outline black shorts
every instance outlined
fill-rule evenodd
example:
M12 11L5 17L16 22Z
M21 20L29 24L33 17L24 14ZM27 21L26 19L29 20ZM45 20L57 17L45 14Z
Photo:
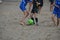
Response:
M34 4L31 12L32 13L38 13L38 7L35 5Z
M33 0L33 7L31 13L38 13L39 9L38 8L39 6L42 7L43 5L43 0L37 0L40 4L40 5L37 6L36 2L37 1Z
M49 0L52 5L54 2L54 0Z

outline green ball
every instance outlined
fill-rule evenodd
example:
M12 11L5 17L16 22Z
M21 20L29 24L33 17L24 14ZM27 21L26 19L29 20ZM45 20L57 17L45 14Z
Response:
M32 19L28 19L28 24L32 25L33 24L33 20Z

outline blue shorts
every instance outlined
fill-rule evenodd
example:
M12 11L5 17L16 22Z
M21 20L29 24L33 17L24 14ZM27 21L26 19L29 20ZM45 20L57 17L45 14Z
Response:
M60 9L56 7L55 7L53 11L53 14L55 14L57 18L60 18Z
M25 11L26 10L26 6L28 2L32 2L32 0L26 1L28 0L22 0L19 6L22 11Z
M20 6L19 6L22 11L25 11L26 9L26 3L22 2L21 2Z

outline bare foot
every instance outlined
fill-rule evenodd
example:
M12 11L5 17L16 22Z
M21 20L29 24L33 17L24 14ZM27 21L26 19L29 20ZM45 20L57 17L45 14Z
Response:
M25 22L20 22L20 25L25 25Z

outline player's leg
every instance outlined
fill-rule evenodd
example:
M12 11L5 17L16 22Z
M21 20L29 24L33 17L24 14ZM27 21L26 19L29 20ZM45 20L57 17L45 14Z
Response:
M34 13L34 16L37 27L39 25L38 22L38 20L37 13Z
M35 9L33 15L34 16L36 25L40 25L38 23L38 8L35 7Z
M39 12L38 13L40 14L42 8L43 7L39 6Z
M55 16L53 13L51 17L53 22L56 26L56 21Z
M60 12L58 12L57 17L57 27L59 24L60 16ZM60 10L59 9L59 11L60 11Z
M27 7L23 5L25 4L23 2L20 6L20 8L22 11L24 15L21 20L20 23L20 24L24 25L26 23L24 21L29 14L25 7Z
M59 16L60 12L58 15L58 8L56 6L53 11L52 18L52 20L57 27L59 25L59 21L60 15Z
M33 13L33 18L35 19L34 22L35 23L38 25L38 18L37 17L38 9L35 4L34 6L33 4L33 7L31 13Z
M53 22L57 27L59 24L59 18L56 16L59 16L55 13L54 15L53 13L51 17ZM56 15L55 16L55 14L56 14Z
M57 27L59 24L59 18L57 18Z
M23 25L26 23L24 22L27 17L28 17L29 13L26 11L22 13L24 14L24 15L21 20L20 23Z
M42 2L39 6L38 4L38 9L39 9L38 13L40 13L43 6L43 4Z

